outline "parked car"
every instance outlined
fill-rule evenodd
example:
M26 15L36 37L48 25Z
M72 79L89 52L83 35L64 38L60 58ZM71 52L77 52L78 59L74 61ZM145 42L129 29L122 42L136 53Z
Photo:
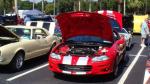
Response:
M128 32L125 28L119 29L121 28L113 28L120 34L118 35L123 35L124 36L126 41L126 45L127 49L130 49L132 44L132 36L131 32Z
M59 74L80 75L95 75L110 74L114 76L117 76L118 70L118 65L120 62L125 60L126 46L126 42L123 36L120 36L116 31L112 29L112 27L110 23L110 18L107 17L96 13L84 12L68 12L70 13L65 13L61 14L56 17L58 21L62 35L62 42L58 45L53 48L49 56L49 69L57 75Z
M17 71L21 69L23 65L25 60L29 60L29 59L44 55L45 54L49 53L49 52L55 45L59 43L59 39L55 36L53 36L49 35L49 33L46 29L37 27L19 26L15 25L17 26L4 26L6 27L0 26L0 65L7 65L9 64L11 69L15 71Z
M55 22L51 22L43 21L27 21L26 26L32 26L41 27L47 29L52 36L54 33L55 26Z
M119 34L120 36L124 36L124 37L126 41L126 45L127 49L130 49L132 42L131 44L132 40L132 32L129 31L129 33L125 28L121 28L118 24L116 20L112 19L111 18L110 22L114 31L115 29Z

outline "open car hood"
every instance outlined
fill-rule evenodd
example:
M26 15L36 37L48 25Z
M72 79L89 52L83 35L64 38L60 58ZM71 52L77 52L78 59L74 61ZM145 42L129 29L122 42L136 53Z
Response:
M117 21L120 27L121 30L123 26L122 19L122 14L118 12L109 10L100 10L102 11L97 11L98 13L109 17L110 18L111 18Z
M97 13L83 12L70 12L66 13L63 13L57 16L56 18L60 27L62 34L62 39L65 41L67 41L67 39L71 38L71 37L84 35L87 36L85 35L92 36L96 36L100 38L105 40L113 42L111 41L113 41L113 37L111 25L108 17L101 15Z
M0 26L0 37L9 37L19 39L19 37L4 27L2 26Z

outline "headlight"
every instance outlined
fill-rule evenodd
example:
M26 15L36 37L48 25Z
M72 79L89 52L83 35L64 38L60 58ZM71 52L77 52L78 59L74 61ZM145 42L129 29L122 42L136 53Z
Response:
M51 53L50 56L51 58L59 60L61 59L60 55L53 53Z
M93 62L104 61L109 59L109 57L105 55L101 55L103 56L94 57L92 60Z

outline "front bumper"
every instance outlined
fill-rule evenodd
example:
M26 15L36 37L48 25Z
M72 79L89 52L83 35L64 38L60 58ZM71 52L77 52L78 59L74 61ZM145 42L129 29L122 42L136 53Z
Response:
M100 75L109 74L113 72L113 61L107 60L109 61L98 62L88 63L88 65L69 65L61 64L59 60L57 60L50 58L49 61L49 69L53 72L65 74L74 75Z

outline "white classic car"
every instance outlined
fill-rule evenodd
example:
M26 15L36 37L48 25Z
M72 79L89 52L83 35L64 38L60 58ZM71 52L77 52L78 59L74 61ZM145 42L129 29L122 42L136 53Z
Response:
M11 69L17 71L21 69L24 63L24 61L29 59L33 58L49 53L53 46L54 47L58 42L59 44L59 39L58 37L54 35L50 35L48 31L47 30L43 28L23 26L4 26L6 27L0 26L0 65L7 65L9 64Z

